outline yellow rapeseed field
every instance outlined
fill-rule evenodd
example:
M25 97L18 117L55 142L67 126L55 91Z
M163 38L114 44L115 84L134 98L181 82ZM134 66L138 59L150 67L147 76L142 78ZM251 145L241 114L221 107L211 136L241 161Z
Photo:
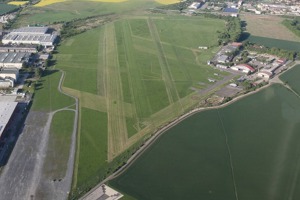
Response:
M179 0L154 0L157 2L161 4L167 5L170 4L178 3L181 1Z
M36 7L41 7L49 5L56 3L64 2L68 0L41 0L39 3L34 5Z
M16 6L20 5L23 5L29 2L27 1L12 1L7 4L14 5L18 5Z
M34 5L37 7L41 7L49 5L56 3L64 2L67 1L71 1L69 0L41 0L38 4ZM128 0L88 0L86 1L101 2L108 2L115 3L124 2ZM83 1L85 0L81 0Z
M91 0L89 1L98 2L108 2L115 3L124 2L128 0Z

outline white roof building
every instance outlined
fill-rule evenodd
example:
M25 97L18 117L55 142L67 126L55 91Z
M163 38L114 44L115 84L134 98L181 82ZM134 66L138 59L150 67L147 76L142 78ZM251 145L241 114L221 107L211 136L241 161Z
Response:
M200 8L201 4L202 3L197 2L193 2L188 8L192 9L196 9Z
M249 65L245 64L240 64L238 65L232 66L231 69L236 71L240 71L244 73L254 72L255 70L254 68Z
M4 79L0 78L0 88L7 88L14 87L14 79L8 77Z
M57 38L57 34L47 33L49 29L48 27L23 27L25 28L21 28L13 30L8 34L3 36L2 41L2 43L6 45L9 44L30 44L48 46L53 46Z
M16 82L19 76L19 70L17 69L2 69L0 72L0 77L3 78L3 79L8 77L12 79Z
M18 103L16 102L0 102L0 138L3 133L6 127L6 126L9 122Z
M273 76L273 73L269 71L265 70L261 70L263 71L258 72L257 76L268 80Z

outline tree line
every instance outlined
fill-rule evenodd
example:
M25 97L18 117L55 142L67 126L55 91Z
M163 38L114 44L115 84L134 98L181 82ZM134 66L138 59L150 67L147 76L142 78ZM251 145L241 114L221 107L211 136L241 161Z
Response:
M254 51L258 53L265 53L278 56L279 57L285 58L289 60L295 60L295 59L297 56L298 52L294 51L287 50L274 47L270 48L271 47L267 47L260 45L255 44L248 42L247 41L244 45L245 50Z
M300 18L298 17L299 18L295 18L291 20L290 19L286 19L282 22L283 24L284 25L294 33L298 36L300 37Z

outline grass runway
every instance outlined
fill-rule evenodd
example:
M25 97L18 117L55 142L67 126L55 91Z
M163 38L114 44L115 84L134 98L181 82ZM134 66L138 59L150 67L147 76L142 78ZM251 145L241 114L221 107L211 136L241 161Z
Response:
M58 49L59 54L55 55L57 62L56 67L65 71L66 75L63 86L63 90L79 98L81 109L79 153L77 177L76 187L82 187L87 179L107 168L114 159L136 143L165 123L186 111L198 102L193 97L199 95L190 87L204 88L210 85L207 78L212 76L217 71L206 65L207 60L210 59L217 47L217 31L224 28L226 24L222 20L197 17L192 19L185 17L176 17L171 20L167 17L151 18L142 16L133 18L123 19L65 40ZM93 141L105 143L105 147L95 151L92 146L80 142L90 133L84 130L88 123L90 127L99 127L93 129ZM85 114L88 110L96 116L106 114L106 120L92 120ZM199 45L208 45L210 50L198 50ZM87 169L85 157L91 161ZM219 80L227 73L221 73L221 77L214 77ZM108 129L101 129L102 125ZM97 160L101 157L106 159Z

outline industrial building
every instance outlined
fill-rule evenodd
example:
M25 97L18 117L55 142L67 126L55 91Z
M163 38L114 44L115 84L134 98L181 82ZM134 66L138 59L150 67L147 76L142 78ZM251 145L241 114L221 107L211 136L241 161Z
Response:
M0 87L1 89L6 88L14 87L14 81L15 83L14 79L7 77L5 78L0 78Z
M19 70L17 69L2 69L0 72L0 78L4 79L6 78L10 78L14 80L16 82L19 76Z
M1 53L0 51L0 68L14 68L21 69L24 64L24 63L28 62L30 55L30 53L24 53L26 52L18 53L11 53L13 52Z
M223 15L225 15L233 17L238 17L238 14L239 10L235 8L225 8L223 11Z
M254 68L249 65L245 64L238 64L240 65L232 66L231 68L232 70L239 71L245 73L249 73L249 72L253 73L255 70Z
M222 64L229 62L229 57L226 55L221 55L217 58L217 62L220 63L224 63Z
M27 46L0 46L0 52L4 53L9 52L23 52L32 53L36 53L38 52L36 46L33 46L29 45Z
M257 76L268 80L273 76L273 72L267 70L263 70L259 72L258 72Z
M19 45L22 44L26 44L41 45L47 47L53 47L57 39L57 34L53 33L51 33L50 29L47 27L22 27L24 28L15 29L6 35L3 36L2 41L3 44L15 44Z
M2 137L2 135L4 131L5 131L7 126L10 122L13 114L18 103L16 102L0 102L0 140Z
M197 9L201 7L201 3L197 2L193 2L188 8L193 9Z

